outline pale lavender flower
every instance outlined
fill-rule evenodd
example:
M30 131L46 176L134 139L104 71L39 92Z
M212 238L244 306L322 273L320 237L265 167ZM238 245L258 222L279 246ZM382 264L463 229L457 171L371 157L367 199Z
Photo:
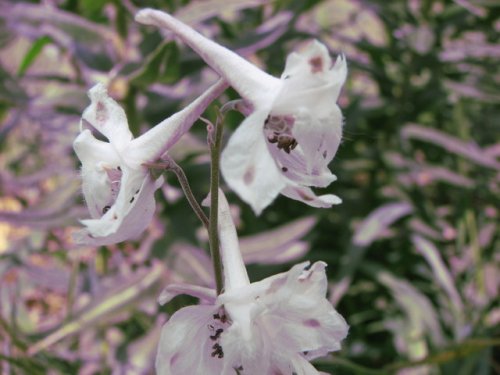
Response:
M281 79L273 77L233 52L203 36L182 22L165 13L150 8L138 12L136 21L168 29L190 46L221 76L242 96L247 117L231 138L222 154L221 167L224 178L230 187L259 214L280 193L315 207L329 207L342 201L335 195L316 196L310 187L326 187L337 178L327 169L338 148L342 133L342 114L336 102L347 73L346 61L340 55L334 65L325 46L316 40L310 43L302 52L289 54Z
M308 361L340 349L340 342L347 336L348 327L342 316L338 314L326 298L327 282L325 271L326 263L316 262L308 269L308 262L295 265L290 271L269 277L259 282L250 283L240 253L235 229L225 197L220 192L219 203L219 228L224 269L225 291L218 298L212 289L185 284L168 286L160 297L160 302L165 303L178 294L187 293L201 299L205 304L186 307L175 313L163 327L155 366L159 375L192 374L215 375L224 374L320 374Z
M87 227L76 234L76 242L92 245L105 245L119 242L136 237L146 229L155 210L154 192L163 184L163 178L154 179L144 163L156 161L189 130L191 126L213 100L224 91L228 84L220 80L184 109L165 120L135 140L129 129L125 112L107 93L106 88L99 83L88 92L92 103L83 113L80 125L81 132L74 142L74 149L82 164L82 186L85 199L92 218L81 222ZM105 141L96 138L93 133L98 133Z

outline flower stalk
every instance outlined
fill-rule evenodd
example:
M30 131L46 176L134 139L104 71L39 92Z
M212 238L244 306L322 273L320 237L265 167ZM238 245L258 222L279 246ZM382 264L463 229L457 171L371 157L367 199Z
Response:
M212 134L209 133L209 141L211 157L210 186L210 203L209 226L209 242L210 250L214 271L216 290L217 295L221 294L223 289L223 274L220 250L220 244L218 232L218 213L219 199L218 195L220 174L220 163L221 143L223 131L222 113L218 112L217 119Z
M170 156L167 155L162 159L164 163L150 163L146 165L153 167L160 167L165 169L174 173L181 187L188 202L195 213L204 226L208 231L209 227L209 220L202 208L196 199L190 187L189 182L185 173L183 170Z

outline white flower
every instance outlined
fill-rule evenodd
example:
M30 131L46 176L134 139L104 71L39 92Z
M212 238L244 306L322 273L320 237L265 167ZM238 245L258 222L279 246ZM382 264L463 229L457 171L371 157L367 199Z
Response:
M207 107L228 85L221 79L187 107L159 124L135 140L129 129L125 113L121 107L108 95L106 89L102 84L98 84L89 91L91 104L83 113L80 125L81 132L75 140L73 145L76 153L82 163L82 190L92 219L82 221L86 228L78 232L75 238L77 242L90 245L106 245L137 237L149 224L155 209L154 191L163 184L163 178L154 179L143 164L156 161L189 130L192 125ZM93 134L98 134L103 140L96 138Z
M267 278L259 282L250 283L239 251L236 234L225 198L220 193L219 226L225 281L225 292L216 298L212 289L185 285L169 285L160 297L160 301L165 303L179 293L188 293L200 298L205 304L187 307L177 311L163 327L156 360L156 368L159 375L191 374L195 375L274 374L293 375L320 374L308 361L340 349L340 342L347 336L348 327L344 319L335 310L326 298L327 282L324 262L316 262L307 270L308 262L294 266L290 271Z
M136 20L142 23L155 25L170 30L192 48L243 97L250 114L233 135L222 155L221 166L223 175L229 186L259 214L280 193L315 207L329 207L342 201L335 195L316 196L309 187L325 187L336 179L327 167L338 149L342 133L342 114L336 102L347 73L346 61L340 55L334 65L325 46L317 41L311 42L302 53L291 53L287 59L285 69L280 79L269 75L238 55L203 36L188 26L167 14L156 10L144 9L137 14Z

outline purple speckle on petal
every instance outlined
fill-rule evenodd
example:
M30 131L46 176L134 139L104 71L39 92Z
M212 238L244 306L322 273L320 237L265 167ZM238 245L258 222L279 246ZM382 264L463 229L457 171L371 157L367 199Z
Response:
M318 320L314 319L308 319L303 322L304 325L309 327L316 328L321 326L321 324Z
M245 184L249 185L253 182L255 175L255 168L252 164L246 171L243 177Z
M180 353L176 353L171 357L170 362L170 366L173 367L179 358L180 357Z
M96 114L96 119L98 123L102 123L107 121L108 117L108 116L105 105L101 102L99 102L97 103Z
M304 201L313 201L314 199L315 198L308 195L301 190L297 190L297 192L302 199L304 199Z
M309 64L311 65L311 72L313 73L317 73L323 71L324 64L323 60L321 56L318 56L314 57L309 60Z

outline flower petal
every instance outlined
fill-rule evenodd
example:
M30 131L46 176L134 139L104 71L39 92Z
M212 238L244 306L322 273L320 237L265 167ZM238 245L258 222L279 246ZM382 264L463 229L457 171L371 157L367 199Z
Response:
M136 160L138 164L149 161L151 162L156 160L165 152L173 146L191 127L205 110L211 102L217 98L228 86L226 82L220 79L199 97L182 110L176 113L149 130L138 138L133 140L127 153L128 153L130 160Z
M213 350L213 341L210 340L210 333L209 329L213 320L213 314L217 312L217 308L213 306L201 306L191 306L183 308L176 312L163 327L156 357L156 373L159 375L177 375L182 374L205 375L220 375L222 371L223 360L215 356L210 356Z
M158 298L158 302L161 306L167 303L175 297L179 295L186 294L197 298L204 301L214 304L216 299L216 294L213 289L189 284L171 284L165 287Z
M78 135L73 144L74 149L82 164L82 189L91 217L97 219L103 215L103 208L107 206L111 206L116 196L113 199L113 190L106 169L113 169L120 165L120 159L114 148L108 143L97 140L87 129Z
M299 185L324 187L336 180L336 176L332 174L328 168L328 164L333 158L340 142L342 128L330 119L319 119L311 116L307 110L303 109L297 115L289 117L294 119L293 129L288 130L278 133L267 125L267 146L279 169L284 176ZM283 141L279 141L277 134L286 135L293 138L297 142L295 146L287 147ZM335 112L335 105L332 109L332 116ZM273 116L274 119L279 117Z
M169 30L181 39L200 55L203 60L232 86L243 97L254 103L264 103L273 98L275 93L281 86L281 80L269 75L246 60L237 54L205 37L190 27L166 13L157 10L149 9L143 9L136 16L136 21L145 24L152 25Z
M105 85L98 84L89 90L88 94L91 101L90 106L86 108L83 113L80 126L82 130L89 126L102 133L118 151L128 146L133 137L129 129L127 119L124 111L108 94Z
M301 52L293 52L288 56L285 68L282 77L284 83L275 105L279 112L281 105L301 105L311 109L320 111L317 115L321 118L324 114L322 107L325 102L329 103L337 101L342 86L345 81L347 74L347 65L343 55L339 56L334 66L332 68L332 61L327 49L323 44L315 40L307 46L305 50Z
M309 112L303 111L297 116L293 130L293 134L298 144L298 151L302 151L303 162L299 169L296 165L287 165L286 153L280 153L280 162L292 172L295 173L295 178L288 177L300 185L323 187L327 186L337 178L328 170L328 165L335 155L339 146L342 135L342 116L340 110L336 105L331 103L329 106L331 110L328 117L322 118L311 116ZM292 173L288 173L287 176L292 176ZM294 150L290 155L296 151Z
M265 207L269 205L286 185L286 179L282 176L268 150L263 134L263 125L268 112L263 111L256 111L243 122L231 137L221 156L221 170L224 178L229 186L246 202L251 205L255 213L259 215Z
M163 184L163 176L155 180L146 171L132 171L124 169L119 193L115 203L100 219L82 220L82 222L87 228L81 231L75 236L75 240L79 243L89 245L107 245L135 238L141 234L149 224L155 211L155 207L154 192Z
M286 196L295 200L301 201L306 204L313 207L322 208L329 208L333 205L342 203L342 201L337 195L329 194L318 196L309 188L304 187L290 184L281 191L282 194Z
M297 354L291 358L292 364L294 370L294 374L299 375L317 375L324 374L328 375L329 374L323 373L321 373L312 366L309 361L305 359L302 355Z
M289 272L285 284L278 287L272 286L266 294L261 299L266 306L267 313L265 317L268 328L274 330L279 340L276 345L285 347L295 353L309 352L306 357L310 359L325 355L329 352L340 349L340 343L347 335L348 327L342 316L337 313L326 297L327 281L325 271L325 262L315 262L308 271L304 269L308 262L294 266Z
M229 205L223 192L219 188L218 203L218 227L222 260L224 271L224 286L227 291L231 290L249 285L250 283L242 257L240 250L235 226L231 216Z

